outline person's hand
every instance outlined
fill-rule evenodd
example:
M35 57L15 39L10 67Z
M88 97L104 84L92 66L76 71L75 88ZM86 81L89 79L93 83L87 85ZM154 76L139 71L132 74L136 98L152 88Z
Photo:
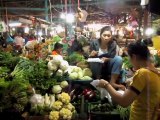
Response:
M103 79L100 79L99 82L98 87L105 88L108 83L109 85L109 82Z
M90 55L90 57L94 57L98 55L98 52L93 50Z
M110 59L106 57L103 57L100 59L104 62L108 62L109 60Z
M124 85L120 84L118 88L121 90L125 91L126 87Z

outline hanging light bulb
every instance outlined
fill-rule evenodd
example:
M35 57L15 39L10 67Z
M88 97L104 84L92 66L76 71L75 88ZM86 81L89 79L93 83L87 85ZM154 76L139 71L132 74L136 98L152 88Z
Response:
M70 13L66 15L66 22L69 23L73 23L74 21L74 15Z
M24 30L25 33L29 33L29 28L27 26Z
M65 17L66 17L64 13L61 13L60 16L61 19L65 19Z

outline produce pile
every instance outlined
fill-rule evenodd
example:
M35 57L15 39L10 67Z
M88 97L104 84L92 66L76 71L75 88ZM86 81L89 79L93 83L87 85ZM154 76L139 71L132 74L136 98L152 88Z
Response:
M16 65L14 69L11 73L10 75L14 78L19 79L21 79L23 81L27 81L37 90L42 93L44 92L54 85L56 81L50 74L50 72L47 67L47 61L40 60L34 61L24 58L21 58L17 65Z
M20 81L22 80L15 79L11 81L6 81L4 78L0 78L0 110L1 112L6 111L23 112L28 103L28 98L30 93L29 90L29 83L25 82Z
M7 52L0 51L0 77L1 75L0 82L0 111L3 112L7 111L7 110L21 113L28 112L29 115L46 115L50 113L50 119L54 119L52 115L55 112L59 112L59 118L68 119L72 118L73 113L74 114L75 110L74 106L70 103L71 99L69 94L67 93L68 85L69 85L67 81L74 72L79 74L79 76L74 77L74 80L79 79L86 77L85 80L87 80L87 74L90 81L92 74L88 67L83 69L76 66L70 66L68 62L62 56L58 55L52 55L48 56L45 60L43 59L37 59L37 60L22 56L18 56L11 53ZM57 104L55 103L60 103L62 106L62 108L57 109Z
M53 86L52 90L52 94L47 95L49 94L46 93L43 97L43 95L34 93L32 97L31 95L30 101L31 105L30 115L45 115L49 113L49 119L52 120L58 120L62 119L65 120L69 120L73 118L73 117L76 113L75 108L70 102L71 99L68 93L63 92L63 91L68 85L67 81L62 81L61 83L54 86Z
M76 113L75 108L70 102L71 99L68 93L63 92L60 94L58 94L57 99L52 106L52 110L49 115L49 119L52 120L62 120L60 119L67 120L71 120L74 116Z
M92 103L90 104L90 108L89 109L90 113L103 114L111 114L111 112L118 113L119 113L121 119L124 120L128 120L129 119L130 111L130 106L129 106L125 108L121 107L121 106L110 103L109 104L106 100L105 102L103 101L104 102L100 101L102 102Z
M81 86L78 88L74 88L69 92L70 85L68 84L73 82L71 81L81 81L83 82L92 80L92 72L89 68L89 66L84 57L80 54L74 53L69 56L65 58L60 55L48 55L49 51L44 51L47 49L39 50L45 47L49 47L46 45L35 44L31 44L26 47L25 53L28 50L29 54L26 53L20 56L11 52L6 52L0 51L0 111L2 112L9 111L13 111L21 113L27 112L27 114L31 116L38 115L49 115L49 120L59 120L63 119L69 120L73 118L76 113L75 106L72 105L73 102L80 102L82 95L87 102L97 101L95 100L99 99L99 93L91 88L88 88L91 86L84 85L85 87ZM92 110L96 111L100 108L100 112L108 111L112 111L113 109L109 104L105 104L100 107L98 106L93 106ZM124 58L125 62L124 66L129 68L131 67L128 58ZM46 55L42 55L46 53Z
M84 61L77 63L78 66L74 66L76 65L72 66L68 64L70 63L66 60L65 61L61 55L50 55L50 58L48 64L48 69L50 70L50 74L53 75L56 73L56 75L61 77L65 75L66 74L68 74L70 80L92 80L92 73L91 71L86 64L86 62Z
M110 112L114 110L114 106L112 104L108 103L104 103L102 104L93 104L89 107L92 107L90 108L91 112Z

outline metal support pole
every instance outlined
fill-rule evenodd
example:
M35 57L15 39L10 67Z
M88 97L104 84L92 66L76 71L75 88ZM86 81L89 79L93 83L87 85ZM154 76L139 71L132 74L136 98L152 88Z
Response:
M147 9L146 8L145 6L144 11L144 16L143 20L144 18L143 22L144 20L143 27L144 27L143 30L143 38L146 38L145 32L148 26L148 19L149 13Z
M48 21L49 21L48 14L48 0L45 0L45 20Z
M0 9L1 10L6 10L4 9L11 10L21 10L34 11L44 11L46 9L44 8L25 8L11 7L4 7L6 8L3 7L1 8Z
M68 36L67 25L66 18L65 21L65 41L67 37ZM65 14L66 16L68 12L67 9L67 0L65 0Z

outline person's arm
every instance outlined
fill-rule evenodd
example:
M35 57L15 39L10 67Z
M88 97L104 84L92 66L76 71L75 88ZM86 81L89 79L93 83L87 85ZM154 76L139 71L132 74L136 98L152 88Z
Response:
M118 93L110 84L109 82L104 80L100 80L99 84L98 86L106 89L109 93L114 101L118 103L120 105L124 107L125 107L131 104L141 92L145 88L146 84L146 78L148 74L149 73L145 70L147 69L141 69L137 71L136 72L133 78L133 82L131 84L128 88L129 89L126 89L123 95Z
M133 91L129 89L126 89L123 95L115 90L110 83L104 80L100 80L100 82L98 86L101 87L105 88L109 93L111 96L113 100L114 101L123 107L127 107L128 106L134 101L137 96L137 95L138 94Z
M113 74L115 75L111 75L111 79L110 84L116 89L120 89L124 91L125 91L126 87L124 85L118 84L117 83L117 79L119 78L119 74Z
M98 54L97 48L96 48L98 45L98 41L97 40L93 40L92 42L91 40L90 47L90 52L89 57L96 57Z

